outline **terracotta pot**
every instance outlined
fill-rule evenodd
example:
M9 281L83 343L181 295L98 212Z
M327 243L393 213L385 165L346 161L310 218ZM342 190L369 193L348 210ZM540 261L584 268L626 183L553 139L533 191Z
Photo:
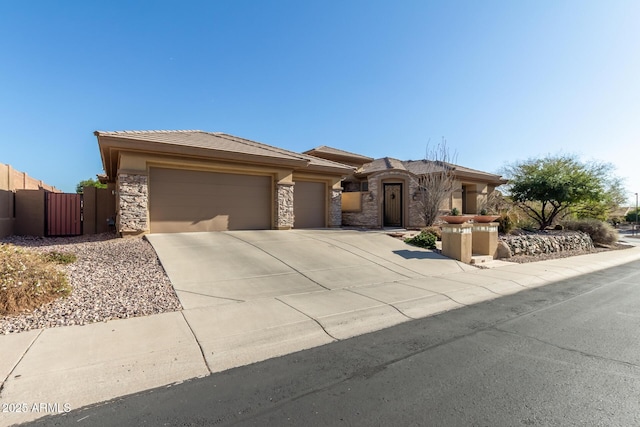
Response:
M447 215L445 216L440 216L439 218L446 222L450 224L462 224L470 220L472 218L471 217L464 215L457 215L455 216L451 215Z
M494 221L500 217L499 215L477 215L473 217L474 222L479 223L489 223Z

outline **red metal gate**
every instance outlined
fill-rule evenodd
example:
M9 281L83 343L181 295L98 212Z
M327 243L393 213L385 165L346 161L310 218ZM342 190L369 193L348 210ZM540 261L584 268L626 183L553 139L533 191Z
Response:
M56 193L46 193L46 236L73 236L82 234L82 195L78 194Z

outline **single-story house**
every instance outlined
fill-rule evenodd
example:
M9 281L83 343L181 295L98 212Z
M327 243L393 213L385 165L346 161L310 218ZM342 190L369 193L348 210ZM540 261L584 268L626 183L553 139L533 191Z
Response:
M101 178L116 195L116 230L123 235L175 232L338 227L344 225L376 228L389 226L418 227L421 221L415 198L419 177L429 170L426 161L401 161L389 158L377 159L325 146L298 153L223 133L187 130L183 131L142 131L96 132L105 174ZM495 187L506 182L499 176L450 164L455 171L457 190L443 209L447 210L454 206L466 213L477 213L482 202Z
M116 228L123 235L173 232L332 227L341 227L341 181L354 171L354 167L318 157L297 153L223 133L214 133L195 130L181 131L150 131L94 132L97 138L107 182L114 188L117 209Z
M390 227L424 227L424 220L421 214L420 179L424 175L445 167L452 171L455 180L453 193L439 208L444 212L456 207L462 214L478 214L495 188L507 182L501 176L448 163L440 165L428 160L403 161L387 157L376 159L326 146L321 146L305 152L306 154L354 166L357 170L342 181L342 224L346 226L355 226L371 228Z

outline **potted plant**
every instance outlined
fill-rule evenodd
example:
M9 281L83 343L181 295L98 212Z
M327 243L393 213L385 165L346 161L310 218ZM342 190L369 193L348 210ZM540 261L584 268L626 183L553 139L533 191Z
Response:
M494 221L499 218L499 215L488 215L487 210L483 208L480 212L480 214L473 217L474 222L479 223L489 223Z
M465 215L460 215L460 214L459 210L455 207L453 208L452 208L449 215L441 216L439 218L446 222L450 224L461 224L466 222L471 218Z

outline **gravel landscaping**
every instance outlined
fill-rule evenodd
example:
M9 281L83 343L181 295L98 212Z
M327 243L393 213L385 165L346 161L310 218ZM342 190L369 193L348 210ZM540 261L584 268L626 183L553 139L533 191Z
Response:
M53 251L74 253L77 257L77 262L58 267L66 272L73 290L69 297L54 301L38 309L14 316L0 316L0 334L14 333L34 329L73 325L81 325L113 319L135 317L183 309L174 290L151 245L144 238L117 238L111 233L63 238L39 238L11 236L0 241L36 251L43 252Z

